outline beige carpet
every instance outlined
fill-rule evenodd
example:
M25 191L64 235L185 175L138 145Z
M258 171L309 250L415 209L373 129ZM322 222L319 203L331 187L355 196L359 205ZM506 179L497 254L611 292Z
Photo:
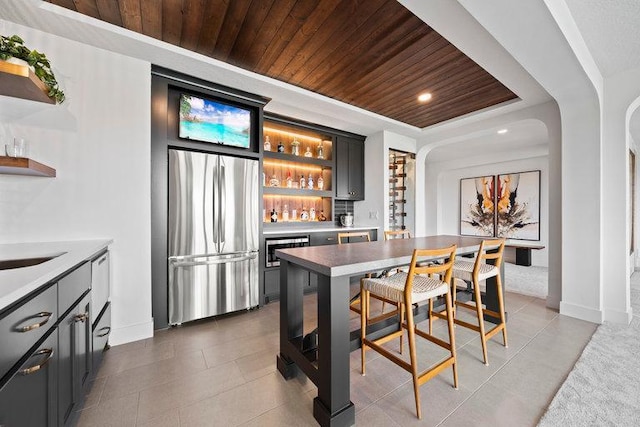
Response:
M635 315L630 325L617 325L606 323L599 326L580 358L557 393L547 411L537 426L542 427L569 427L598 426L633 427L640 426L640 322L638 302L638 272L632 278L631 295L632 305Z

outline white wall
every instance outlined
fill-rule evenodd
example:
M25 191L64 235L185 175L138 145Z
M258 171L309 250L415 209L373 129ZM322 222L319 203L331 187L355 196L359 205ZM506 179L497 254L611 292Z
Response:
M0 96L0 137L7 139L17 136L26 138L30 146L31 157L56 169L57 178L46 178L0 175L0 243L113 238L112 253L112 345L152 336L150 252L150 63L85 45L1 20L0 31L4 35L19 34L27 46L45 53L52 63L54 72L68 98L63 104L55 106Z
M354 202L354 215L357 225L363 225L380 227L380 240L383 230L389 230L388 208L389 204L389 168L389 149L393 149L412 153L416 153L416 140L412 138L387 131L383 131L367 137L365 144L365 201Z
M549 222L548 207L548 151L546 146L538 146L528 151L520 150L516 153L508 152L493 153L486 157L463 158L455 161L429 163L427 158L428 181L427 185L430 189L430 193L436 195L437 217L437 226L438 234L459 234L459 222L460 202L459 195L461 178L536 170L541 170L540 232L540 244L545 246L545 249L532 251L532 264L538 266L548 266L548 226Z

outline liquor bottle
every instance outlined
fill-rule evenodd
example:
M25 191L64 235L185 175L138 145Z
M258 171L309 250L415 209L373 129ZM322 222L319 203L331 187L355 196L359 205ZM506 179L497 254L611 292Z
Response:
M324 155L323 142L321 141L318 146L317 154L317 158L320 159L324 159Z
M264 145L264 152L271 151L271 147L270 138L268 134L265 138Z
M277 213L274 208L273 210L272 208L270 219L272 223L273 223L277 222L278 218Z
M291 173L289 170L286 180L286 187L288 188L292 188L292 180Z
M263 183L263 186L266 186L266 174L264 172L262 173L263 181L262 179Z
M307 146L307 148L304 154L304 157L313 157L313 153L311 151L311 147Z
M309 218L312 222L313 221L316 219L316 212L314 207L311 207L309 211Z
M296 221L297 219L297 209L293 208L295 209L292 209L291 214L291 219L292 221Z
M308 187L311 191L314 187L314 182L311 174L310 173L307 182Z
M318 221L326 221L327 219L325 215L324 214L323 210L322 209L318 215Z
M282 153L284 153L285 150L282 141L279 141L277 148L277 152Z
M280 181L279 180L275 174L273 174L271 179L270 180L270 186L273 187L277 187L280 185Z
M305 180L304 175L301 175L300 180L300 189L305 189L306 187L306 178Z
M292 154L297 156L300 155L299 149L300 143L296 138L295 136L294 139L292 143L291 142Z
M308 221L309 219L309 215L305 207L303 207L302 210L300 217L301 221Z
M317 181L317 184L318 190L324 190L324 181L321 175L320 175Z
M289 216L288 205L284 205L284 209L282 212L282 220L285 221L289 221Z

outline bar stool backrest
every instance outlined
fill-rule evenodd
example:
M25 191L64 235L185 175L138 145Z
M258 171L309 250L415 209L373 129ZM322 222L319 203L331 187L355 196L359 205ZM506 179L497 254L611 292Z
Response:
M371 242L369 232L365 231L362 232L350 232L338 233L338 244L343 244L343 239L345 239L353 237L358 237L366 239L367 242Z
M410 231L405 229L406 230L395 230L393 231L389 230L385 230L384 233L384 238L385 240L398 239L411 238L411 236Z
M496 268L500 268L502 262L505 243L504 239L494 239L492 240L483 240L480 245L478 253L476 257L473 274L475 275L479 272L480 266L485 260L495 260L494 264ZM485 247L493 247L498 245L498 249L496 252L492 252L488 253Z
M431 277L443 277L442 281L448 284L451 283L453 267L455 259L456 245L438 249L416 249L414 250L404 290L406 303L410 305L413 282L415 275L423 275ZM443 264L435 263L425 263L425 258L436 260L444 258Z

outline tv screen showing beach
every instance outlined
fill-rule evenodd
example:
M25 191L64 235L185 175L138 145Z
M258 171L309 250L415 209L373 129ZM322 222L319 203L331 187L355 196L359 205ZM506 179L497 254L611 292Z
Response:
M180 100L180 114L179 137L194 140L248 148L250 143L250 127L251 119L249 110L189 95L182 94Z

